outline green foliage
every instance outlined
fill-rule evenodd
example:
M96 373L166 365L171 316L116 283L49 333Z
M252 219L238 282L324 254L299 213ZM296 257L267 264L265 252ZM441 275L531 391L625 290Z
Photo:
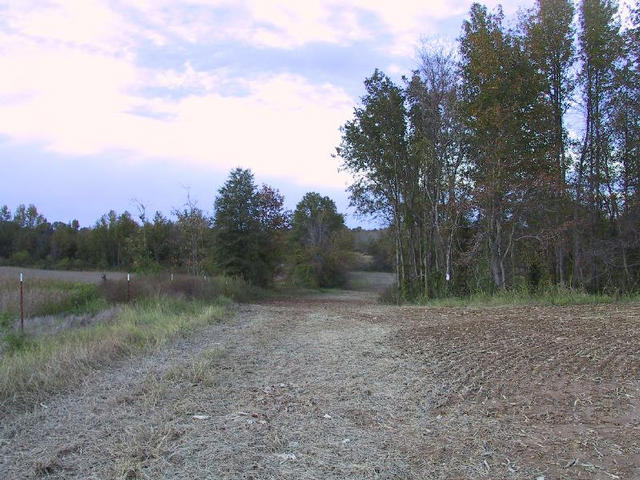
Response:
M522 305L572 305L595 304L625 302L638 302L640 298L637 294L618 295L602 294L595 294L560 286L550 286L539 289L537 293L532 294L527 286L520 288L515 288L497 292L493 291L479 291L465 297L448 297L437 299L418 298L413 302L417 304L438 307L444 306L451 307L484 306Z
M113 321L94 325L86 328L69 329L53 336L29 337L13 334L5 340L8 344L7 354L0 358L0 403L12 402L29 404L42 398L46 395L63 391L78 382L86 375L100 367L113 361L163 344L176 337L187 335L200 327L223 320L227 310L221 306L204 304L193 300L156 298L125 307Z
M393 258L394 250L392 237L389 231L383 231L381 235L370 243L367 247L366 251L373 259L369 269L374 271L385 272L391 272L393 269Z
M214 259L220 271L229 276L239 276L256 285L266 286L271 284L282 255L281 246L283 236L287 226L287 219L283 209L283 198L278 191L265 185L259 190L254 182L252 171L239 168L231 171L228 179L220 189L215 202L215 211L214 226L215 232Z
M7 311L3 311L1 312L0 313L0 331L11 328L13 321L12 315Z
M6 345L6 351L8 355L14 355L18 353L28 351L26 350L34 349L36 345L34 341L27 333L21 332L10 331L1 338Z
M32 262L31 257L28 251L24 250L19 250L21 251L14 252L11 256L9 263L16 266L23 266L30 265Z
M344 217L337 212L335 204L330 198L314 192L308 192L298 204L293 215L291 234L291 259L294 281L301 285L311 287L333 287L345 285L346 280L346 269L350 262L350 255L353 245L353 237L344 225Z
M385 220L392 237L393 262L400 298L430 298L519 290L535 296L551 286L596 292L633 291L640 288L640 250L639 223L640 147L640 80L640 7L636 1L622 30L614 0L583 0L576 9L570 0L538 0L534 8L520 15L520 23L507 22L500 7L491 11L485 6L475 3L463 25L457 65L447 53L426 47L420 52L420 63L402 88L377 69L364 83L366 91L351 120L344 125L337 153L354 179L348 193L358 212ZM564 123L577 86L584 109L583 138L570 138ZM577 9L580 22L573 21Z

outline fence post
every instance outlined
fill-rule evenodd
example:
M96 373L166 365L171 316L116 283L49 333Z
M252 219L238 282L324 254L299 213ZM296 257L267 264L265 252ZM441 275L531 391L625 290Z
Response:
M127 302L130 302L130 273L127 273Z
M20 324L21 332L25 331L24 330L24 306L23 279L23 274L24 273L20 272L19 277L20 300Z

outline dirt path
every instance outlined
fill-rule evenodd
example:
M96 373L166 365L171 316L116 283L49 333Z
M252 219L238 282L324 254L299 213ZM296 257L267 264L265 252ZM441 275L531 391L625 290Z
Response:
M162 351L99 372L73 393L53 398L33 411L3 419L0 428L0 478L250 478L257 479L394 478L562 478L640 478L640 451L633 439L640 438L639 404L638 348L623 351L628 358L610 358L626 374L618 392L622 395L606 404L607 416L603 421L572 416L558 420L556 431L521 405L529 390L489 389L497 375L504 376L514 366L507 361L522 343L516 333L499 343L489 341L483 358L498 352L501 363L488 367L478 362L483 337L460 334L475 324L473 311L464 319L450 311L388 307L375 304L370 293L347 293L278 301L263 305L242 306L231 321L210 327L194 338L181 341ZM626 336L632 345L640 331L632 308ZM558 411L569 416L566 398L556 397ZM503 310L503 320L519 315L517 311ZM547 388L537 377L532 379L533 388ZM480 387L490 390L486 397L477 392ZM532 372L517 370L519 377ZM488 339L498 331L488 330ZM553 370L555 381L561 374Z

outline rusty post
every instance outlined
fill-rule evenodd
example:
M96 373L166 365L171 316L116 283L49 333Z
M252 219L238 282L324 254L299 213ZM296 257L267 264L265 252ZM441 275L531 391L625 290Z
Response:
M131 274L127 273L127 302L130 302L131 295L130 290L130 275Z
M19 275L19 279L20 299L20 320L21 332L25 331L24 330L24 306L23 279L23 274L22 271Z

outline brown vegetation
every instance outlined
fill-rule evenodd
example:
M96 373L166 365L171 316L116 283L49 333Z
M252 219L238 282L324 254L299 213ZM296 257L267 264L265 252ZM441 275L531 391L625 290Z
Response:
M0 428L0 477L48 476L52 478L82 478L91 474L103 478L195 478L208 475L217 478L442 478L587 479L636 478L640 475L638 359L640 355L640 307L636 304L569 307L448 308L394 307L377 304L370 293L336 292L330 294L272 300L262 305L243 306L231 322L204 326L199 334L92 376L73 394L51 397L30 412L8 416Z

